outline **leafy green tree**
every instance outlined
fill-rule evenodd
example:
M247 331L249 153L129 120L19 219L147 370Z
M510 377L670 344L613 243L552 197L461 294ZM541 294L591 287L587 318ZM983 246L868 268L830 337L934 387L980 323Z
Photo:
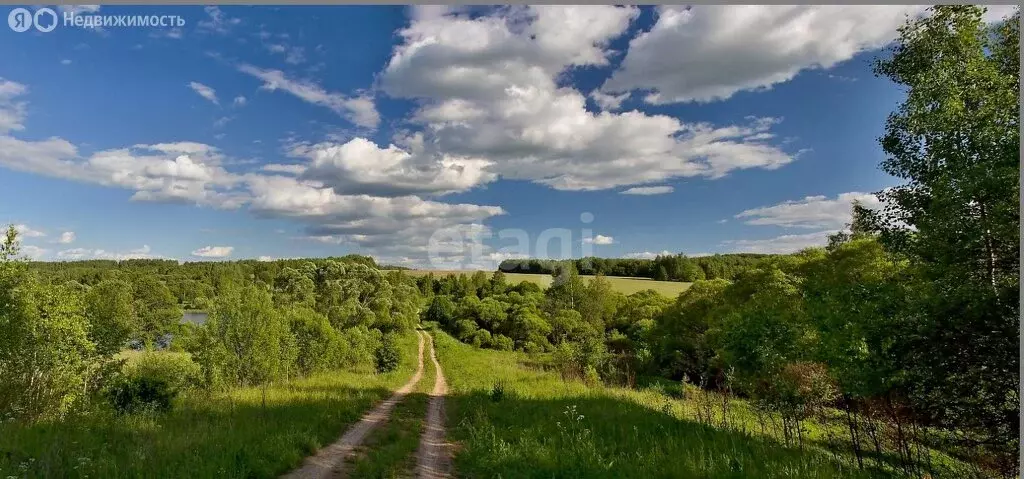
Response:
M424 315L424 320L430 322L437 322L443 327L447 327L454 324L455 318L456 307L451 298L446 295L439 295L434 297L429 307Z
M88 337L88 325L81 296L75 289L62 286L41 285L30 274L22 261L17 260L19 249L16 232L11 225L0 248L0 409L8 417L33 420L62 417L74 408L91 388L90 381L96 370L95 347Z
M1004 458L1003 474L1017 473L1016 453L1019 442L1019 269L1020 259L1019 186L1020 182L1019 93L1019 13L996 29L986 27L979 6L934 6L932 14L904 25L890 56L877 62L876 73L906 88L907 98L889 117L881 143L886 155L882 170L907 182L879 194L888 206L880 218L881 239L888 249L906 255L920 287L908 302L909 323L904 331L907 364L919 410L931 423L973 431Z
M85 296L85 311L90 325L89 338L95 344L98 353L105 356L109 356L119 351L130 337L138 330L138 325L134 310L130 283L120 280L105 280L92 287Z
M247 286L234 290L228 290L218 297L207 324L227 352L223 368L226 378L232 383L244 385L265 385L288 376L293 371L298 351L287 321L274 307L269 291L256 286Z
M173 328L182 318L182 310L178 305L176 299L167 286L155 276L144 274L134 277L132 289L134 301L134 307L139 323L139 332L142 340L151 344L155 342L167 333L171 332Z
M346 354L345 345L338 331L334 329L326 317L307 307L296 306L283 310L284 318L288 322L291 333L295 338L296 348L296 366L299 372L304 375L327 370L341 366Z

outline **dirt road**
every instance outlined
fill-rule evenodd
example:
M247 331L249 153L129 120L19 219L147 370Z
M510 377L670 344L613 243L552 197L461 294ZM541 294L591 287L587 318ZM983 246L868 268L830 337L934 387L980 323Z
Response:
M443 372L437 359L432 336L427 334L431 360L435 368L436 374L435 384L429 402L425 428L416 455L417 462L416 469L416 476L422 478L442 478L449 477L451 469L451 447L446 443L444 403L447 392L447 386Z
M429 335L416 331L419 338L418 363L417 370L409 381L394 393L391 397L380 404L368 413L357 423L349 428L339 440L317 452L314 456L308 457L302 466L281 477L291 479L317 479L341 477L345 477L346 458L362 443L375 428L386 422L394 406L404 398L416 385L422 377L424 362L423 355L425 338L430 339ZM431 339L431 352L433 357L433 348Z

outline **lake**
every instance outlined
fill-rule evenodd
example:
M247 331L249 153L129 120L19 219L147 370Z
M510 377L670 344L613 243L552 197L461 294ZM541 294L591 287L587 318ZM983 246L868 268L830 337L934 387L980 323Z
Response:
M205 311L185 311L181 320L182 323L186 323L203 324L206 322L208 315Z

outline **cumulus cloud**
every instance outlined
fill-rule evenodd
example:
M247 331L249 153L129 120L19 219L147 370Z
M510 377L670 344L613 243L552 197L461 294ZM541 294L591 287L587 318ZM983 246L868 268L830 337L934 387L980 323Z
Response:
M908 17L921 15L927 7L905 5L839 6L700 5L659 7L656 25L631 40L628 51L619 68L600 89L607 94L636 90L647 91L646 101L655 104L682 102L706 102L726 99L741 91L760 91L789 80L805 69L827 69L861 52L883 47L896 37L898 28Z
M149 245L144 245L140 248L134 249L124 252L108 251L101 249L75 248L58 251L56 255L56 259L62 261L72 261L98 259L121 261L132 259L167 259L159 255L152 254Z
M477 185L493 181L496 176L485 169L492 164L484 159L427 153L420 143L408 151L393 145L383 148L364 138L355 138L343 144L325 143L308 148L301 153L310 160L309 167L303 173L304 178L317 180L331 186L340 194L358 194L367 193L389 196L408 194L440 194L464 191Z
M670 256L675 254L667 250L662 251L657 253L651 252L638 252L630 253L623 255L623 258L634 259L647 259L652 260L659 256Z
M14 228L20 237L30 238L43 237L47 235L43 232L38 230L33 229L27 225L23 224L15 224Z
M248 64L244 64L237 67L240 71L263 81L262 89L270 91L281 90L293 95L306 102L328 108L356 125L368 128L376 128L380 121L380 116L376 109L372 98L368 96L349 97L342 94L327 91L322 87L312 82L288 78L283 71L270 69L262 69Z
M223 156L216 147L194 142L165 143L150 145L135 145L123 148L100 150L86 157L79 155L77 147L69 142L56 137L37 141L24 140L0 133L0 165L11 169L89 183L123 188L134 191L132 200L182 202L233 208L242 204L237 195L228 192L240 179L220 166ZM0 99L5 91L25 92L25 88L4 87L0 82ZM3 105L0 105L0 118L5 118Z
M213 146L192 142L141 144L123 148L101 150L86 156L80 155L76 146L59 138L31 142L0 133L0 167L134 191L131 199L141 201L184 202L221 208L246 208L256 216L288 219L304 224L306 236L358 248L380 255L412 257L422 261L430 255L434 244L443 259L455 258L455 250L470 251L490 231L482 222L506 212L500 207L460 203L453 204L421 198L422 194L440 194L451 191L459 191L494 178L471 158L438 156L438 165L432 165L414 135L403 139L400 146L381 148L365 140L342 144L298 145L290 153L306 160L296 165L272 164L250 172L230 172L222 165L236 163ZM100 250L68 249L63 257L103 257L122 258L149 252L112 253ZM193 254L218 254L224 246L197 249ZM18 95L26 90L19 85L4 87ZM462 236L454 239L443 239L450 231ZM337 178L344 172L351 172L351 179ZM315 175L304 175L310 168L316 168Z
M215 105L219 105L219 102L216 96L216 93L214 89L210 87L200 83L193 81L188 84L188 85L192 90L205 99L215 104Z
M866 208L877 209L881 208L881 203L875 194L855 192L840 193L833 199L823 196L810 196L794 201L787 201L774 205L750 209L737 214L734 218L745 220L745 224L752 225L768 225L792 228L825 229L841 229L852 220L852 205L856 201Z
M49 250L37 246L31 245L22 245L20 250L20 254L32 260L40 260L47 254Z
M649 187L634 187L620 192L620 194L629 195L658 195L672 193L675 189L671 186L651 186Z
M440 9L416 10L410 25L399 32L402 39L380 77L381 88L392 96L419 100L420 105L410 120L425 129L425 148L431 151L489 161L488 171L506 178L529 180L563 190L598 190L692 176L721 177L736 169L755 168L775 169L792 161L795 157L769 142L777 118L749 118L745 124L727 126L681 122L676 118L633 111L591 113L586 106L586 97L571 86L561 86L559 79L573 67L608 65L608 43L624 34L638 11L632 7L594 6L560 7L506 7L475 19ZM601 97L609 107L614 101Z
M203 8L209 17L205 20L198 22L198 29L201 31L216 33L222 35L228 34L233 28L241 23L241 19L229 16L222 11L218 6L208 6Z
M236 96L233 100L233 105L236 106L242 106L246 105L247 101L246 97L244 96L238 95L240 96Z
M826 246L828 235L834 234L840 230L829 230L803 234L786 235L765 239L726 240L721 244L735 252L773 254L784 254L796 252L806 248Z
M607 236L599 234L591 238L584 238L583 241L585 244L604 245L609 245L614 243L614 238L611 236Z
M25 110L26 106L24 102L18 100L19 97L27 93L27 88L25 85L12 81L0 77L0 136L11 131L21 131L24 127L22 123L25 117Z
M72 231L66 231L62 232L57 242L61 244L69 244L75 241L77 235Z
M191 252L191 255L198 257L209 258L224 258L230 256L234 248L231 246L206 246Z

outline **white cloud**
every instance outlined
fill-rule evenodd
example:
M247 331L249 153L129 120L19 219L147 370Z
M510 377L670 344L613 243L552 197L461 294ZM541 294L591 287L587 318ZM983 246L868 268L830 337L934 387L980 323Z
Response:
M92 14L96 13L101 9L100 5L59 5L58 8L63 13L68 13L76 15L85 14Z
M191 89L204 98L209 101L219 106L219 102L216 96L214 89L210 87L200 83L193 81L188 85Z
M239 25L242 21L238 18L234 18L227 15L219 8L215 6L208 6L204 8L209 18L198 23L198 27L200 31L206 31L225 35L229 33L233 27Z
M289 79L281 70L263 69L250 65L242 65L238 67L240 71L255 77L264 82L261 88L269 91L282 90L291 94L309 103L326 107L359 126L370 128L374 128L380 123L380 116L371 98L367 96L348 97L344 95L327 91L317 84L301 80Z
M10 131L18 131L24 128L22 123L25 117L25 110L26 106L24 102L15 100L28 91L27 86L0 77L0 136Z
M243 96L239 95L234 98L233 103L234 106L245 106L247 102L247 100L245 96Z
M37 246L31 245L21 245L20 250L20 254L32 260L40 260L47 254L49 250Z
M486 171L490 164L487 160L449 155L427 153L420 143L413 142L409 152L392 144L383 149L365 138L355 138L343 144L325 143L304 149L300 152L311 161L309 167L303 174L304 178L320 181L332 187L340 194L360 194L365 193L383 196L394 196L413 193L447 193L465 191L477 185L494 181L495 175Z
M276 173L285 173L295 175L299 175L306 171L308 167L306 165L292 164L266 164L261 167L261 170Z
M27 238L45 237L47 235L43 232L38 230L33 229L27 225L23 224L15 224L14 227L17 232L19 236Z
M68 59L63 59L59 62L63 65L70 65L72 62L72 60Z
M1015 13L1019 7L1019 5L987 5L985 14L983 16L983 21L990 23L999 22Z
M599 234L591 238L584 238L583 242L587 244L602 245L607 245L614 244L614 238L611 236L607 236Z
M166 259L165 257L151 254L150 246L144 245L140 248L134 249L127 252L113 252L100 249L75 248L58 251L56 255L56 260L67 261L75 261L82 260L99 259L120 261L132 259Z
M282 44L264 44L265 48L270 52L276 54L283 54L285 57L285 62L294 65L300 64L306 61L305 50L304 48Z
M212 258L224 258L230 256L234 248L231 246L206 246L190 252L192 255L197 257Z
M607 94L598 90L593 90L590 95L593 100L604 110L610 111L614 111L619 109L624 101L629 98L631 92L626 92L616 95Z
M69 244L75 241L77 235L72 231L66 231L62 232L57 242L61 244Z
M672 193L675 189L671 186L651 186L649 187L634 187L620 192L620 194L629 195L658 195Z
M424 146L428 151L489 161L488 171L509 179L529 180L563 190L595 190L696 176L719 178L737 169L754 168L774 169L793 161L794 156L765 141L777 119L751 117L746 125L718 126L701 123L686 124L671 116L648 115L638 111L592 113L586 109L586 96L569 86L560 86L560 78L573 67L608 65L607 43L623 35L638 11L633 7L581 6L577 7L514 7L498 9L493 14L472 18L436 9L416 10L410 25L398 33L403 38L380 77L381 88L392 96L416 99L421 103L410 120L424 129Z
M835 234L838 230L828 230L804 234L792 235L784 235L772 238L752 240L729 240L722 243L724 247L729 248L734 252L774 254L784 254L791 253L812 247L821 247L827 245L827 239L829 235Z
M634 259L654 259L659 256L670 256L675 254L667 250L662 251L657 253L651 252L642 252L630 253L623 255L623 258Z
M853 192L838 194L835 199L830 199L825 196L811 196L795 201L787 201L775 205L749 209L734 216L738 219L746 219L745 224L752 225L769 225L793 228L824 229L841 229L852 220L852 205L854 201L859 201L861 205L868 208L877 209L881 207L881 203L875 195L867 193Z
M142 145L97 151L87 157L80 156L76 146L65 140L54 137L45 140L27 141L4 134L2 123L5 118L15 120L7 124L8 129L21 129L24 103L15 102L15 98L28 90L22 85L0 79L0 165L10 169L77 181L134 190L132 200L181 202L215 206L223 208L236 208L244 202L237 192L228 191L240 182L240 176L228 172L221 165L224 156L214 147L196 142L183 142Z
M926 7L905 5L843 6L836 5L816 6L695 5L658 7L658 20L651 29L633 38L621 66L601 88L608 94L636 90L651 92L646 98L649 103L704 102L725 99L740 91L760 91L789 80L805 69L827 69L861 52L880 48L892 41L908 16L922 15Z
M258 256L257 259L258 261L265 262L274 261L275 259L274 257L270 256Z

